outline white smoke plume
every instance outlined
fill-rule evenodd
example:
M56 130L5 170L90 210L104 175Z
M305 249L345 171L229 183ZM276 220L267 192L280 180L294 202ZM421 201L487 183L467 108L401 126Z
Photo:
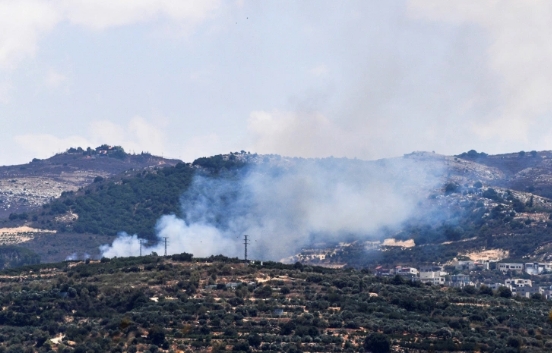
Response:
M428 174L426 170L436 171L435 162L431 167L417 159L403 158L372 162L356 160L331 158L318 160L288 159L277 156L261 156L256 162L234 174L220 176L198 173L190 187L182 197L182 218L172 215L162 216L155 227L159 242L149 247L143 247L142 254L153 252L164 254L164 236L168 241L168 254L187 252L199 257L221 254L232 257L243 256L242 236L247 233L251 238L250 257L265 260L278 260L293 254L299 249L315 243L379 237L382 229L392 230L413 215L418 204L428 196L428 191L441 184L441 173ZM111 245L104 245L100 249L104 257L139 255L139 238L122 233ZM435 161L437 157L427 159Z
M65 258L65 261L73 261L78 259L78 255L75 251L75 253L73 253L69 255Z
M90 254L86 253L86 252L80 256L79 255L77 252L75 252L71 254L67 256L66 255L65 261L85 260L91 258Z

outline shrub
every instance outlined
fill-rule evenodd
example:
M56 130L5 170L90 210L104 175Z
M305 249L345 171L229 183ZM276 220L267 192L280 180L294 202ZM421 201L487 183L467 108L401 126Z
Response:
M386 335L379 333L372 333L365 338L364 345L365 350L374 353L385 353L390 352L391 344L390 339Z

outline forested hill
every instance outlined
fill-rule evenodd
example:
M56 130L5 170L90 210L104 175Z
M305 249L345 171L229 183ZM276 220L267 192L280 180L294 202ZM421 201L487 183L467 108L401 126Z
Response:
M495 156L470 151L458 156L445 156L432 153L418 152L406 155L396 160L407 161L409 166L421 166L427 175L434 174L440 179L437 186L421 196L415 215L401 224L400 231L384 229L375 234L355 234L357 240L362 241L373 235L380 239L393 238L398 241L412 241L417 245L407 249L392 247L383 252L366 256L363 246L349 248L334 254L330 261L360 266L382 263L398 263L443 262L466 252L487 249L499 249L515 259L523 257L538 260L552 259L552 223L550 219L552 203L545 195L548 187L552 187L552 169L549 162L552 157L549 152L541 152ZM196 159L193 163L126 171L114 177L97 178L88 186L76 191L66 192L37 211L24 215L12 214L9 221L4 221L5 226L27 225L59 231L56 236L41 236L40 243L36 238L23 245L39 253L43 261L61 260L75 251L98 256L97 245L111 242L113 236L122 231L155 241L155 225L161 216L171 214L181 216L181 198L198 173L209 179L223 181L228 184L238 183L251 165L270 165L270 174L279 175L299 164L321 164L325 169L340 168L344 176L352 165L363 164L380 166L388 164L393 165L394 160L366 161L339 159L314 160L239 152ZM70 249L59 243L66 237L88 239L88 248L79 248L78 242L73 242ZM216 195L213 188L213 197L233 197L231 193L227 195ZM407 170L405 175L412 176L411 170Z
M153 168L136 171L128 171L114 178L96 179L90 186L75 192L66 192L59 198L47 204L38 212L33 213L30 217L35 227L45 227L64 232L86 233L112 235L125 231L131 234L137 234L146 239L154 240L154 225L162 215L173 214L180 215L180 197L189 186L196 172L200 171L216 177L223 172L222 178L227 177L224 173L244 167L246 163L220 156L215 156L210 158L200 158L191 164L179 163L173 167Z
M145 168L156 167L174 166L181 161L174 159L168 159L152 155L146 152L141 152L137 154L127 152L120 146L101 145L95 148L70 148L66 151L45 159L34 159L29 163L11 166L0 166L0 218L7 217L11 214L24 214L35 210L52 199L58 197L64 192L77 190L88 185L94 181L115 176L127 170L141 170Z

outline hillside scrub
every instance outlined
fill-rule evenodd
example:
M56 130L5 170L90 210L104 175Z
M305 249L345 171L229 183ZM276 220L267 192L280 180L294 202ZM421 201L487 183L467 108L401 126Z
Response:
M108 180L101 180L95 183L81 193L65 195L44 207L42 213L53 216L63 214L70 211L78 215L78 219L69 226L62 224L57 228L62 231L73 231L79 233L88 233L114 235L123 230L133 234L137 234L146 239L153 239L154 227L157 220L164 214L179 213L179 197L191 183L195 170L188 165L181 163L174 167L168 167L155 171L141 172L132 177L123 177L120 181Z

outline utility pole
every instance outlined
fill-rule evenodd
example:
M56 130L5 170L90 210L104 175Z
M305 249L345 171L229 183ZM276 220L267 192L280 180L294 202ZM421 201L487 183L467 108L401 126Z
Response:
M164 256L167 256L167 241L168 237L163 237L164 241L164 247L165 249Z
M243 243L245 247L245 254L244 259L245 257L245 262L247 262L247 248L248 244L250 244L248 240L248 235L244 235L244 243Z

